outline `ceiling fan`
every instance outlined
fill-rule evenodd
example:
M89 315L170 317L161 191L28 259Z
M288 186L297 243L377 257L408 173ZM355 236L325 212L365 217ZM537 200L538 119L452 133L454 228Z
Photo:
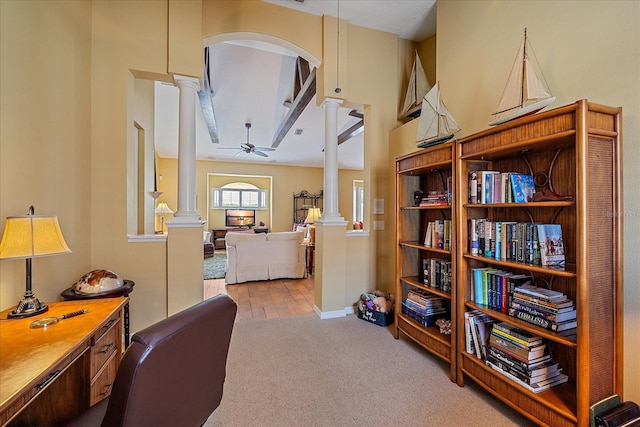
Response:
M254 145L249 142L249 132L251 127L251 123L245 123L245 127L247 128L247 138L246 143L241 144L238 152L233 155L237 156L243 152L249 154L253 153L254 154L263 157L269 157L264 151L275 151L275 149L270 147L258 147ZM238 148L220 147L217 149L236 149Z

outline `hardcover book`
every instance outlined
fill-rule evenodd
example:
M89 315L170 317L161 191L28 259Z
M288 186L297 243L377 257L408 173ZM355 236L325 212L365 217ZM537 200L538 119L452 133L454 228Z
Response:
M538 224L537 227L541 261L541 265L545 266L564 267L565 263L565 258L561 226L560 224Z
M532 175L522 174L518 174L514 173L510 175L511 181L513 198L513 202L518 203L522 203L526 202L531 201L535 192L535 187L533 177Z

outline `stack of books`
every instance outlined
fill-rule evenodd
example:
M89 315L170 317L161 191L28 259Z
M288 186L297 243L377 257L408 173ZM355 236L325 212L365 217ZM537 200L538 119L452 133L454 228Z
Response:
M562 373L558 363L551 357L547 345L542 337L535 335L506 323L493 323L485 363L493 369L509 378L528 390L537 393L568 381L568 376Z
M407 298L402 304L402 313L416 321L422 325L429 327L434 326L437 319L446 317L447 311L444 298L440 297L418 289L413 289L408 291Z
M515 287L513 295L511 306L508 311L509 315L548 330L561 333L565 335L575 334L575 330L577 326L577 314L573 301L568 299L564 293L550 289L540 288L530 284Z
M449 197L448 193L444 192L434 191L429 191L426 197L423 197L420 202L419 206L423 207L430 206L445 206L449 205Z

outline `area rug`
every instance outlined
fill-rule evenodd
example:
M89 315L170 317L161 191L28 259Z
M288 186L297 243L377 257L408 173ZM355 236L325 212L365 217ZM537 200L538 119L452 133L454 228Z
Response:
M215 279L224 278L226 275L226 252L216 252L213 257L204 259L204 279Z

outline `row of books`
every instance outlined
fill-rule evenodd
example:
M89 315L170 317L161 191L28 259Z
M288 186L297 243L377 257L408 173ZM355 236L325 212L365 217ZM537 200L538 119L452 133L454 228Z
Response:
M473 277L473 301L492 310L498 311L548 330L569 335L573 334L577 324L577 315L573 301L561 292L549 289L533 286L533 279L529 276L487 267L472 269Z
M546 342L543 338L503 322L499 322L476 310L465 312L465 340L467 353L471 354L484 361L489 367L506 376L523 387L535 393L543 391L568 381L568 376L562 373L559 365L551 356Z
M442 318L446 318L448 312L444 298L440 297L418 289L412 289L408 291L406 299L402 303L402 313L408 316L420 324L429 327L434 326L437 319Z
M505 203L522 203L531 201L535 192L534 180L532 175L512 172L506 172L502 173L497 171L481 170L483 171L472 171L469 175L469 198L468 202L474 204Z
M441 219L428 222L425 236L424 245L428 247L450 250L451 228L451 220Z
M435 258L427 258L423 260L423 283L427 286L440 290L447 293L451 293L451 262L443 259Z
M562 233L562 228L560 224L548 224L508 221L492 221L487 218L468 219L468 247L469 253L499 260L528 263L534 265L550 266L559 268L563 268L565 264L565 257Z

